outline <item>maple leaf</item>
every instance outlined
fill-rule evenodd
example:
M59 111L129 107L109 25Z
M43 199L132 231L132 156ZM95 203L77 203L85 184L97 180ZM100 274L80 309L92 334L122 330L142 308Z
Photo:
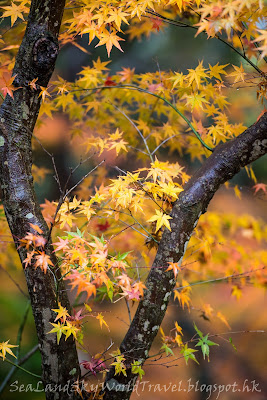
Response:
M238 301L242 296L242 291L240 287L236 285L233 285L231 293L231 295L237 299Z
M38 77L34 79L27 84L31 87L32 90L37 90L36 82L38 81Z
M159 210L154 210L156 211L156 215L154 215L146 222L155 222L156 220L156 232L163 226L165 226L171 231L170 225L168 220L173 218Z
M1 89L3 92L5 97L7 94L14 99L13 92L19 88L15 88L12 84L16 76L17 75L11 76L13 77L8 77L8 75L6 74L3 75L3 80L5 84Z
M130 290L123 288L125 287L122 287L124 294L128 300L137 301L141 300L140 299L140 295L139 291L135 290L132 288L128 289Z
M255 194L260 190L262 190L266 195L267 193L267 184L259 183L253 186L254 191L255 189L254 194Z
M12 351L11 348L17 347L19 346L15 345L8 344L9 340L8 341L0 343L0 357L2 357L4 361L6 357L6 353L10 354L11 355L16 358L16 357Z
M104 317L102 313L98 313L98 315L96 317L97 321L98 319L100 324L101 330L104 323L105 327L106 326L109 331L110 331L108 324L105 322Z
M37 233L42 234L43 232L43 230L37 225L30 223L31 228L35 230Z
M121 76L120 81L121 82L125 82L129 83L131 82L134 75L135 69L134 67L133 69L127 68L122 68L122 71L119 71L118 74L119 75Z
M157 30L159 33L161 26L162 28L163 22L159 17L154 17L156 18L151 18L152 24L153 22L152 29L153 29Z
M101 232L105 232L110 226L109 222L108 221L107 219L106 222L101 224L102 223L97 224L97 229Z
M18 18L24 20L24 17L22 13L28 10L28 8L24 6L28 1L26 0L21 3L21 4L17 6L13 1L11 4L11 6L0 7L2 8L5 10L7 10L3 13L2 17L11 17L11 25L12 27Z
M78 294L84 291L85 292L87 293L87 299L92 295L96 296L96 286L90 282L85 273L80 273L76 270L72 270L72 274L70 274L65 278L71 281L70 283L72 287L72 289L77 286L77 292Z
M42 97L43 102L45 102L46 97L51 97L51 96L47 90L49 88L47 88L40 86L41 90L40 95L39 93L39 97Z
M210 76L219 79L220 81L222 80L221 75L224 74L226 75L228 73L223 69L230 64L221 65L220 66L218 62L216 65L212 66L209 63L210 75Z
M69 248L68 246L69 242L69 239L68 238L66 239L65 240L59 237L58 236L59 242L56 242L52 243L54 247L55 245L56 247L57 248L53 251L56 252L61 250L65 250Z
M141 367L141 362L139 361L133 361L135 362L131 363L131 369L132 373L140 375L139 376L140 381L141 381L143 376L145 373L143 369Z
M192 290L187 281L183 279L182 282L181 288L178 286L176 290L174 290L174 299L178 299L180 304L184 310L185 304L187 307L189 311L190 309L190 304L191 300L190 298L190 294ZM180 289L182 290L179 290Z
M49 323L55 328L52 328L48 333L47 331L48 335L50 333L56 333L57 335L57 343L58 345L62 335L63 334L65 333L65 325L58 321L58 323L57 324L53 323Z
M208 76L205 71L206 71L206 68L203 67L203 61L201 61L197 67L195 68L197 69L188 69L189 72L187 76L188 80L188 84L191 85L194 81L199 89L201 83L201 79L204 79L208 77Z
M33 252L27 252L27 256L24 260L23 263L25 264L25 268L29 267L27 266L30 265L35 254L35 250L31 251Z
M260 30L259 28L258 32L261 34L252 42L258 42L263 41L262 46L255 48L255 52L256 51L260 50L261 52L260 58L263 59L267 54L267 33L266 29L264 30Z
M205 94L203 93L193 93L190 95L185 95L186 101L186 105L190 105L192 112L195 108L196 110L203 109L203 103L208 103L208 102L205 98Z
M55 312L56 314L57 312L57 317L55 319L56 322L58 319L62 319L62 322L65 323L67 318L68 316L69 318L69 314L66 308L64 307L59 303L59 308L57 309L53 309L51 310Z
M53 266L53 264L50 258L50 256L43 251L44 252L40 252L35 258L36 260L34 265L35 269L38 267L39 267L46 273L49 266L49 265Z
M106 22L107 23L109 23L114 22L116 25L119 32L121 29L121 23L123 22L129 25L129 24L126 18L124 18L130 14L124 12L119 8L114 8L114 9L109 11L110 16L109 17Z
M172 270L174 274L175 277L175 279L178 273L181 269L178 263L170 262L168 262L169 266L166 270L166 271L170 271Z
M116 86L117 84L115 81L111 80L112 79L108 76L105 82L104 83L105 86Z
M70 322L68 321L66 321L66 325L64 330L65 336L65 340L67 340L67 338L71 335L73 335L74 338L77 339L77 332L80 330Z
M102 45L106 45L107 53L108 53L108 57L110 57L110 53L113 46L117 47L122 53L123 51L119 43L119 41L121 41L125 39L121 38L114 33L115 32L106 32L108 33L103 33L100 35L100 39L99 43L94 47L97 47Z
M229 74L229 76L233 76L235 78L234 83L241 81L245 82L244 81L244 79L246 74L244 70L243 66L241 63L240 67L233 65L231 66L233 67L235 71Z
M68 212L61 212L60 210L59 215L60 229L62 229L66 223L68 225L71 227L72 227L72 223L76 218L72 213Z
M175 4L179 8L179 12L181 12L186 9L186 7L191 5L192 4L192 0L170 0L168 3L168 5Z
M93 357L92 356L91 361L87 361L83 360L83 361L79 363L86 369L91 371L94 376L96 376L96 373L105 369L106 369L106 365L103 359Z
M183 335L182 330L182 328L177 324L179 323L175 322L175 327L176 331L178 334Z
M112 61L107 61L103 62L99 59L101 58L99 56L98 59L95 61L93 61L93 67L97 70L102 71L100 72L107 70L109 69L105 67Z
M115 148L116 152L117 156L121 150L125 150L123 151L128 152L128 150L125 145L129 144L128 143L122 139L118 141L113 141L110 143L110 147L109 150L111 150Z
M110 364L113 365L115 368L115 375L122 373L123 373L124 376L127 376L125 362L124 364L125 358L123 355L117 355L114 362Z
M134 291L138 292L140 296L144 297L142 296L144 296L144 289L146 289L145 283L144 285L143 282L140 281L135 283L134 282L133 287Z
M230 330L231 328L224 315L219 311L218 313L217 311L217 316Z
M188 349L188 344L185 344L181 350L180 352L184 357L187 365L189 359L191 359L197 363L198 363L196 359L194 354L192 353L197 352L197 350L189 348Z

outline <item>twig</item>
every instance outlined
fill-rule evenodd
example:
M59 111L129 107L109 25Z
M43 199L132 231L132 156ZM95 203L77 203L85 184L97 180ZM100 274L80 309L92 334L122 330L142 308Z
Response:
M209 280L192 283L188 285L176 288L173 290L180 290L189 287L193 286L198 285L220 281L229 279L245 275L261 270L265 269L266 268L264 265L264 267L248 271L247 271L243 273L229 275L224 277L211 279Z
M119 111L132 125L136 130L140 136L143 141L147 151L147 153L151 160L151 162L154 162L151 152L149 148L146 140L144 136L132 119L125 113L123 112L125 111L120 110L117 106L113 104L113 107L117 109L117 111Z
M178 135L172 135L172 136L167 138L161 142L151 154L152 154L152 157L156 151L169 140L170 140Z
M23 295L28 299L29 299L29 296L22 290L20 286L13 278L5 268L0 264L0 268L6 273L11 280L16 286Z
M132 321L131 314L131 313L128 300L127 301L126 297L124 297L127 308L129 319L130 325Z
M223 39L219 36L216 33L213 37L222 42L229 47L245 60L247 62L261 75L265 75L263 71L255 64L244 54L243 54L230 43ZM191 28L191 29L198 30L197 26L193 26L184 22L176 21L163 16L160 14L156 12L147 9L147 13L156 16L162 20L170 24L180 27L184 27ZM205 32L200 32L203 33L207 33Z
M79 91L90 91L94 92L99 90L112 89L125 89L134 90L145 93L149 94L154 97L160 99L170 106L180 117L184 119L184 120L191 129L197 138L203 146L204 147L208 150L212 152L214 151L214 149L207 145L202 139L200 135L189 120L178 108L165 98L161 96L146 89L144 89L135 85L119 85L115 86L99 86L91 89L87 89L81 88L73 90L72 92Z

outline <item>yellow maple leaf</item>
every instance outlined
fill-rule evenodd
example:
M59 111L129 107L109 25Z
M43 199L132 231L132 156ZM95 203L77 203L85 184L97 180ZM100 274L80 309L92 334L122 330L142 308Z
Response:
M98 313L98 316L97 314L96 319L98 319L100 324L101 330L103 325L104 324L107 328L109 331L109 327L107 323L105 322L104 317L102 313Z
M240 299L242 295L242 291L240 287L236 285L233 285L231 295L235 297L236 297L237 301L238 300Z
M3 359L3 361L6 357L6 353L8 353L12 355L12 356L16 358L16 357L12 351L11 348L15 347L19 347L16 345L14 345L8 344L9 340L8 341L0 343L0 357L4 358Z
M241 63L240 67L233 65L232 65L235 71L229 74L229 76L233 76L235 78L234 83L241 81L245 82L244 81L244 79L246 74L244 70L243 66Z
M163 226L165 226L171 231L170 225L168 220L173 218L166 214L161 211L157 210L155 210L156 212L156 214L151 217L147 222L157 222L156 225L156 232Z
M47 88L40 86L41 90L41 93L40 91L39 97L42 97L43 102L45 101L46 97L51 97L51 96L47 90L49 88Z
M13 1L10 6L1 7L5 10L7 10L3 13L2 17L11 17L11 25L12 27L18 18L24 20L23 12L28 11L28 8L24 6L27 2L27 0L24 0L20 5L16 5Z
M258 42L263 41L262 46L258 47L255 48L255 51L260 50L261 52L260 58L263 59L267 54L267 30L260 30L259 28L258 32L261 34L252 42Z
M189 87L194 81L199 89L201 82L201 80L207 78L208 76L205 71L206 71L206 68L203 67L203 61L201 61L198 66L194 69L188 69L189 72L188 75L187 75Z
M218 313L217 311L217 316L230 330L231 328L224 315L219 311Z
M102 46L100 45L106 45L107 53L108 53L108 57L110 57L110 53L113 46L117 47L122 53L123 51L118 41L125 40L116 35L117 34L113 32L109 32L105 31L108 33L103 33L100 35L100 39L99 43L94 47Z
M221 75L224 74L224 75L228 73L223 69L230 64L221 65L220 66L218 62L216 65L212 66L209 63L210 75L210 76L219 79L220 81L222 80Z
M129 143L127 143L127 142L122 139L119 141L112 141L109 150L111 150L115 148L117 156L121 150L125 150L123 151L128 152L127 148L124 146Z
M57 313L57 318L56 316L55 321L60 320L58 319L62 318L64 324L66 321L67 317L69 317L69 314L66 308L64 307L59 303L59 308L57 309L53 309L51 310Z

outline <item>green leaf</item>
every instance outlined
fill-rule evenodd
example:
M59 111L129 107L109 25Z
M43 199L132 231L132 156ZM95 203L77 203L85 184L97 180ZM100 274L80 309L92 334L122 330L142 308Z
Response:
M194 328L201 339L202 337L203 339L203 334L197 327L194 321Z
M141 366L139 361L135 361L131 364L132 368L131 371L133 372L131 373L138 374L140 379L141 381L142 379L142 378L145 373Z
M209 362L209 355L210 351L209 347L212 346L218 346L220 345L216 343L209 340L208 338L209 334L208 334L205 336L203 336L203 334L197 327L195 323L194 322L194 327L196 331L200 338L198 342L195 346L196 347L200 345L203 356L204 361L207 355L208 360Z
M166 345L168 344L164 343L161 348L162 349L166 352L166 355L170 355L168 354L174 355L174 354L171 348Z
M125 259L128 255L128 254L132 252L133 251L128 251L130 252L126 252L122 254L119 253L116 257L117 260L121 261Z
M236 352L237 352L237 349L233 342L231 337L230 336L229 341L230 343Z
M187 343L186 345L184 345L180 352L184 357L187 365L189 359L191 359L197 363L198 364L199 364L195 357L194 352L197 352L197 350L189 348L188 347Z

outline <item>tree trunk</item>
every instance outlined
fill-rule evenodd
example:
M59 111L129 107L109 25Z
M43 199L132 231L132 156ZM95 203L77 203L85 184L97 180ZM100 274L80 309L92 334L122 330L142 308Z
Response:
M137 360L143 364L147 358L151 346L165 315L169 300L176 284L172 270L167 272L168 262L176 262L181 263L189 240L200 217L205 212L212 197L222 184L230 179L239 172L241 168L267 153L267 113L265 113L258 122L247 129L238 137L218 146L213 153L189 181L173 207L170 221L171 231L165 229L152 267L146 281L146 288L143 299L139 304L133 320L125 337L120 347L121 353L126 357L127 375L115 375L115 369L111 368L106 378L104 400L129 400L137 376L131 373L131 362Z
M32 0L26 31L18 53L13 73L16 76L13 85L19 88L14 93L14 100L8 94L0 109L0 167L2 198L6 215L22 264L26 256L25 248L19 248L19 239L23 238L27 232L31 230L30 223L38 225L43 231L44 235L48 235L48 228L43 218L34 190L31 171L32 165L32 150L31 145L32 133L38 116L40 105L40 86L46 87L53 72L58 52L58 43L57 39L66 0L47 0L43 1ZM47 399L75 399L77 394L70 392L62 392L52 393L56 385L72 384L79 377L80 371L75 344L71 337L67 340L61 339L58 346L55 334L46 334L52 327L50 322L54 322L55 314L52 309L58 308L58 302L69 309L70 305L62 282L59 287L57 299L56 281L60 280L60 272L58 268L45 273L39 268L35 269L30 264L25 270L25 274L31 301L42 359L43 381L44 386L49 385L46 395ZM52 252L52 245L47 245L47 252L56 266L56 259ZM28 85L32 80L38 78L36 91Z

